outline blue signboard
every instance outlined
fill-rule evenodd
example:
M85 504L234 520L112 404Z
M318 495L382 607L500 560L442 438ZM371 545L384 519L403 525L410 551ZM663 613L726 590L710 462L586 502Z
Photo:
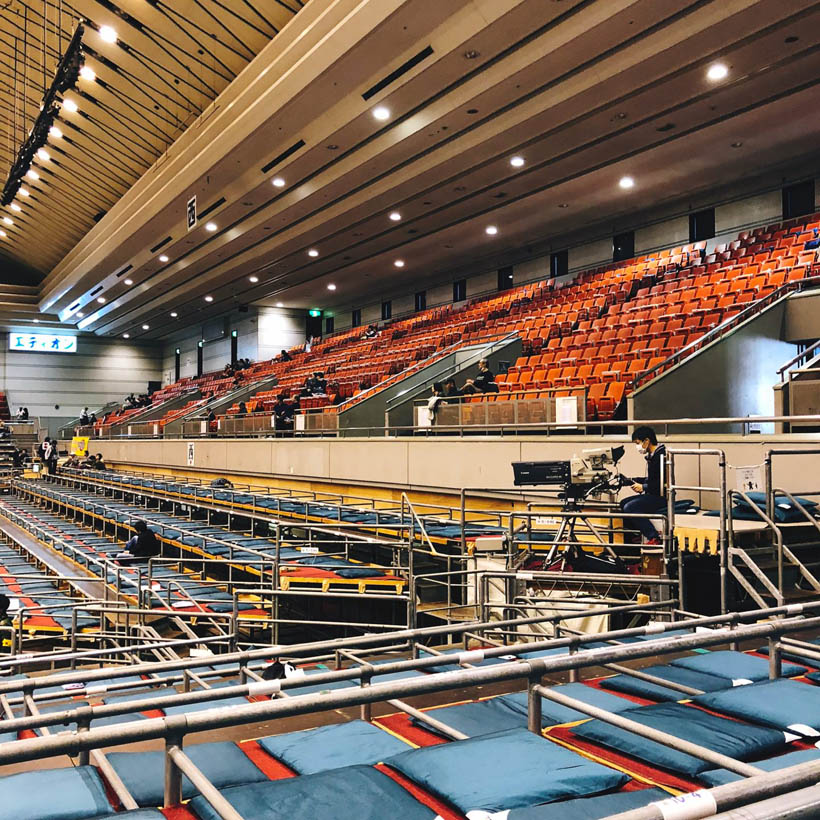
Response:
M9 349L15 351L53 352L60 353L77 353L77 337L71 335L17 332L9 332Z

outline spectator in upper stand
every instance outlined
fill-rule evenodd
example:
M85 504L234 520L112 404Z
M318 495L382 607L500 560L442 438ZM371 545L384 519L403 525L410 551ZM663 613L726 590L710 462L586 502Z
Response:
M146 561L152 557L158 556L161 551L161 545L154 533L143 520L138 520L133 524L136 534L126 543L125 548L128 554L121 557L132 557ZM115 557L119 558L120 554Z
M462 394L458 389L454 378L450 377L445 380L443 384L443 391L442 395L445 401L458 400Z
M97 422L97 418L95 413L92 413L89 418L89 424L94 426ZM106 420L109 414L106 414L104 418L104 422Z
M648 464L646 477L636 478L631 487L637 495L622 500L620 506L624 513L643 514L657 513L666 508L666 502L664 484L665 445L659 444L654 429L648 426L637 426L632 435L632 441ZM650 518L625 518L624 526L639 530L645 539L645 543L652 545L660 544L659 534Z
M280 360L284 362L287 362L292 360L292 358L286 350L282 349L280 353Z
M312 349L312 338L309 336L306 340L304 347L305 353L310 353Z
M274 420L275 429L280 430L286 430L293 429L293 419L295 410L293 402L287 402L285 394L279 394L275 403L272 409Z
M327 382L322 371L318 371L314 373L313 380L313 394L327 394Z
M27 455L26 451L22 448L16 448L12 456L14 468L19 469L23 469L26 463Z
M432 386L432 395L428 401L427 408L432 417L434 417L439 407L444 401L443 393L444 389L441 382L434 382Z
M102 454L97 452L96 457L96 469L101 470L106 470L107 468Z
M210 409L207 416L207 421L209 424L216 421L216 415L213 409Z
M91 454L80 464L80 468L83 469L93 470L97 469L96 456Z
M29 412L27 407L23 407L22 410L22 420L25 421L29 420Z
M130 393L126 398L123 404L124 409L129 409L133 408L137 406L137 401L133 393Z
M366 330L362 338L368 339L372 339L378 337L379 333L378 329L375 325L371 324Z
M238 416L244 416L248 414L246 403L243 401L241 401L238 406L237 413Z
M328 385L327 394L331 405L339 405L343 400L339 384L336 382L332 382Z
M15 418L16 421L20 421L24 420L24 408L20 407L17 412Z
M471 394L493 392L498 392L497 384L495 386L494 375L490 370L486 359L480 359L478 366L478 374L472 379L468 379L462 389L462 394Z
M85 426L89 424L90 420L89 411L88 407L85 407L82 412L79 421L80 425Z

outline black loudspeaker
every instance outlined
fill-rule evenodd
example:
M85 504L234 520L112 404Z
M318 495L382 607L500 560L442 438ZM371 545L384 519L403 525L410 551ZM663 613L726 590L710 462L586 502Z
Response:
M248 313L249 311L249 306L247 305L239 305L238 308L238 312L241 313Z

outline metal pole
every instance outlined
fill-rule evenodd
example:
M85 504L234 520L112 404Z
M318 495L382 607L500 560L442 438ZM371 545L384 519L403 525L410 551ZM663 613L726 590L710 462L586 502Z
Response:
M243 820L243 818L183 751L178 745L169 746L166 753L177 773L183 773L223 820ZM170 807L166 801L165 808ZM181 802L181 795L177 803Z
M651 803L644 807L608 816L601 820L667 820L672 817L687 818L709 817L717 820L714 814L781 795L777 803L784 800L783 795L791 790L809 786L814 788L820 777L820 759L758 775L709 789L702 789L680 798L672 798ZM702 811L672 814L674 808L688 802L693 807L699 803L703 806ZM768 816L773 819L785 816L775 812ZM736 815L735 820L746 819L745 815Z

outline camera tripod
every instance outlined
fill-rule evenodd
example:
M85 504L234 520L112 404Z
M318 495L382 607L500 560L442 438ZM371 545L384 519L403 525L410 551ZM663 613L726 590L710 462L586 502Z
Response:
M582 492L574 491L572 485L566 486L563 494L564 500L561 511L563 515L559 527L543 562L543 569L549 568L555 560L560 547L565 545L560 570L562 572L567 559L578 555L582 550L576 539L576 526L580 520L594 536L609 557L616 561L620 560L607 539L589 518L590 513L584 513L584 506L591 496L611 488L608 481L600 481L589 486L583 485Z

